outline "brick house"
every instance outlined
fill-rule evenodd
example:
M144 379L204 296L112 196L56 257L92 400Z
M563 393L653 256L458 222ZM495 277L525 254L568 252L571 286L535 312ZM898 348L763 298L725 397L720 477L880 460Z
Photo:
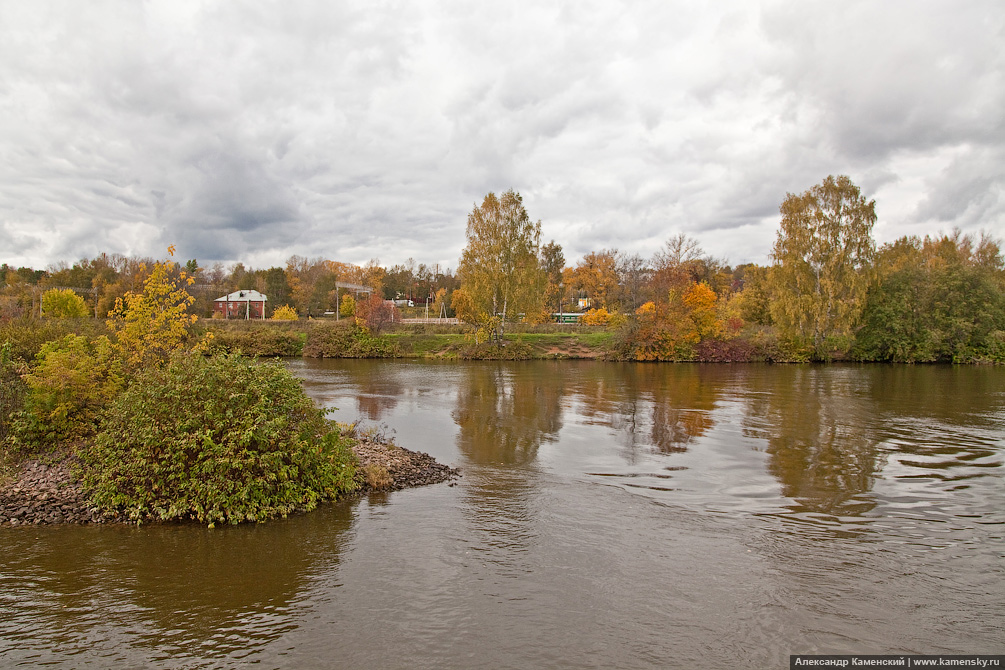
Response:
M214 317L229 319L264 319L267 296L255 290L239 290L216 299L214 303Z

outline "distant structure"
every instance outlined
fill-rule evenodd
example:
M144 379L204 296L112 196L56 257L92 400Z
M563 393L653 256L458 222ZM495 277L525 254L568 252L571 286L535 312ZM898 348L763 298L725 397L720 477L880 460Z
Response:
M239 290L218 298L214 302L214 317L228 319L265 319L265 304L267 300L267 296L255 290Z

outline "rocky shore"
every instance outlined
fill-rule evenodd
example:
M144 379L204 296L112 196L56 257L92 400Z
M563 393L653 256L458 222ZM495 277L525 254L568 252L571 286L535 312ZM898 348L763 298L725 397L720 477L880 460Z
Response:
M34 460L27 461L18 468L13 478L0 489L0 525L36 525L66 523L101 523L112 520L104 516L99 509L92 504L81 489L72 472L72 459L66 459L53 465Z
M359 461L361 492L380 490L397 490L447 481L460 477L458 470L440 463L427 454L402 448L392 443L361 441L353 449Z
M117 515L103 513L91 503L73 474L72 459L68 458L58 462L48 463L30 459L19 466L11 479L0 486L0 526L41 525L69 523L82 524L123 522ZM392 444L372 442L360 442L353 448L359 460L359 493L383 490L397 490L452 480L460 476L459 471L439 463L427 454L411 451Z

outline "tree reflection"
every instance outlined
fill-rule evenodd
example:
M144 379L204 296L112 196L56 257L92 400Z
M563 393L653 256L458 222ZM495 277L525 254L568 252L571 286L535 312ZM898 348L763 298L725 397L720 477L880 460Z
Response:
M871 433L873 405L865 396L862 375L856 369L800 367L766 368L771 374L750 375L748 380L749 396L745 426L745 435L767 440L768 471L781 483L783 495L797 501L800 506L795 510L846 516L861 515L877 504L869 494L878 466L877 440Z
M720 366L704 366L680 364L646 364L642 363L608 368L616 377L599 376L581 380L575 391L582 404L582 414L610 427L619 433L627 451L632 454L640 447L653 449L662 453L685 452L694 440L706 434L714 425L712 411L721 395L727 371Z
M564 390L563 377L556 376L546 379L547 369L537 366L501 365L489 363L467 367L458 389L457 404L452 416L459 428L458 447L472 463L529 464L535 460L542 441L554 439L562 428L562 411L561 402Z
M404 396L404 388L395 373L389 369L387 374L375 374L374 365L367 365L368 361L364 362L354 361L346 365L343 369L354 391L357 411L359 416L375 422L380 421L386 413L394 409L397 405L400 397Z

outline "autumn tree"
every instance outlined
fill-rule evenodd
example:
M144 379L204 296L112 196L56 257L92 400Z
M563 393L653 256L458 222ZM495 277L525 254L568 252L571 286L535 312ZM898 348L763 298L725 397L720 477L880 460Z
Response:
M657 301L662 300L672 289L679 292L686 289L691 283L699 280L701 273L700 262L704 254L698 241L680 232L667 240L663 247L654 254L652 261L651 286Z
M561 246L553 240L541 247L541 266L547 281L544 304L544 311L549 312L553 309L560 311L564 291L563 276L563 270L565 266L565 257Z
M395 321L396 310L394 304L381 298L379 294L372 294L364 300L360 300L354 304L356 322L365 327L374 335L379 334L381 330Z
M869 271L875 248L871 232L876 220L875 201L867 201L847 176L829 177L801 195L788 194L780 208L782 217L772 256L774 263L771 272L771 316L784 337L796 339L811 347L816 358L828 358L835 338L850 338L859 324L870 281Z
M746 322L764 325L771 325L769 290L769 269L755 264L745 264L738 267L736 273L740 276L741 290L735 297L740 317Z
M171 352L182 347L189 334L190 327L198 319L187 310L195 300L179 283L187 285L192 281L183 270L179 275L179 282L170 275L175 264L168 262L155 262L140 293L130 292L118 299L107 323L108 327L115 335L115 347L128 368L135 369L164 362ZM168 251L173 254L172 246Z
M863 316L863 324L856 336L855 355L860 359L905 362L1003 360L1005 355L1005 268L998 243L985 234L979 238L955 232L933 238L904 237L882 247L876 257L876 279L869 292Z
M90 311L84 300L71 289L50 289L41 296L42 312L47 316L58 318L80 318L88 316Z
M469 216L466 233L467 245L463 251L458 271L462 289L471 303L463 318L476 325L490 328L497 342L501 342L506 322L515 320L519 314L539 314L546 280L539 262L541 223L531 221L523 205L521 196L512 189L498 196L490 192Z
M617 249L587 253L572 271L571 276L572 283L571 288L588 298L592 308L612 308L611 299L616 295L618 286L617 259Z
M338 310L338 315L344 318L351 317L355 314L357 302L351 293L345 293L341 298Z

